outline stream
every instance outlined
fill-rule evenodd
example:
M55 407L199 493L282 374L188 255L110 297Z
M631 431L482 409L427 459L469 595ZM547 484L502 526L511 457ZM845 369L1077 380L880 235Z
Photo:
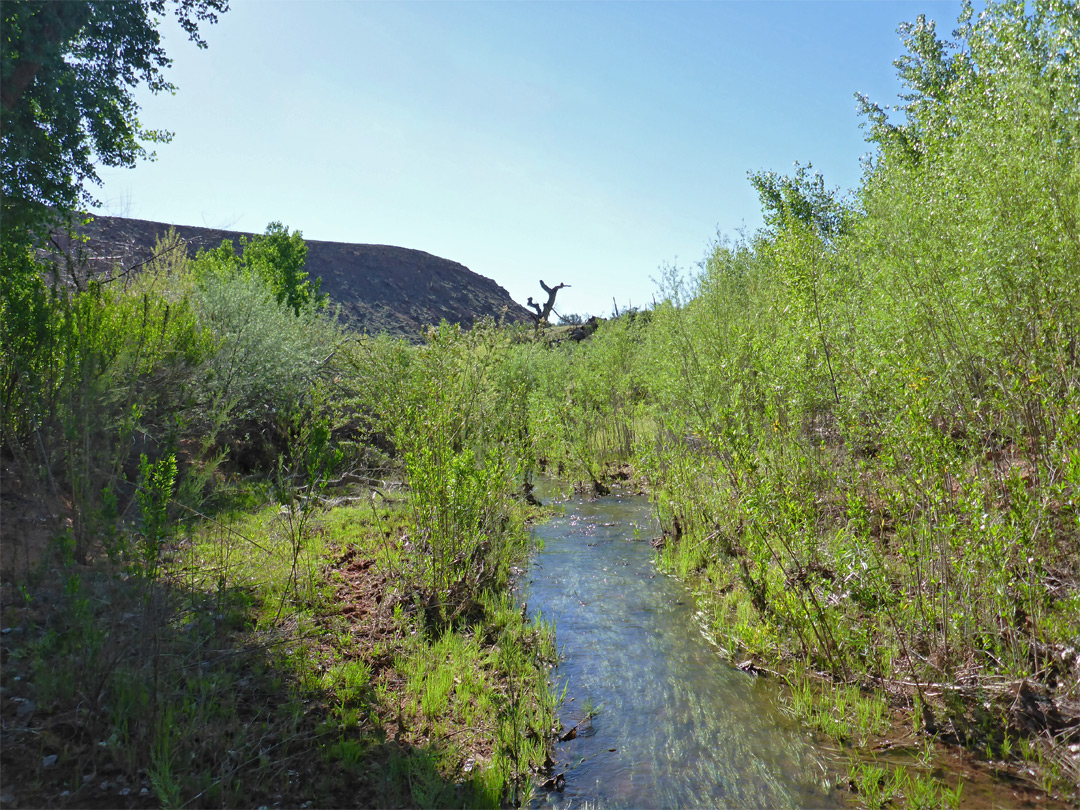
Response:
M544 546L533 555L525 586L530 610L555 624L559 661L552 675L559 690L566 689L559 716L567 740L556 745L553 787L534 800L533 808L624 807L839 807L841 801L826 789L828 755L815 747L809 734L779 712L777 685L730 666L702 634L693 596L682 583L657 571L649 540L659 532L646 499L638 495L615 494L594 500L575 497L561 503L562 512L532 531Z

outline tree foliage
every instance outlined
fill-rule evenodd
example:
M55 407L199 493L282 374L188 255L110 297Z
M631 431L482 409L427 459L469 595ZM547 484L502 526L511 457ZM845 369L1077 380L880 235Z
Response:
M268 225L264 235L253 237L249 242L245 236L240 239L244 263L251 268L251 272L264 280L280 305L287 305L297 316L305 309L313 306L317 308L325 304L325 296L320 296L321 279L317 278L312 281L305 269L308 250L300 231L289 233L289 229L280 222L273 222Z
M2 5L2 60L0 64L0 176L4 241L29 240L33 234L95 201L85 184L100 184L95 166L130 166L148 155L143 143L168 141L170 133L142 128L132 91L142 82L154 93L174 90L163 74L172 62L165 54L157 24L169 4L183 29L202 48L199 24L212 23L228 8L228 0L139 0L135 2L35 2L8 0Z
M1080 115L1077 89L1080 84L1080 6L1072 0L1039 0L1026 4L1021 0L990 3L976 18L970 0L965 0L952 41L938 38L935 22L920 14L914 23L905 23L898 28L908 52L894 62L906 91L901 97L904 103L898 107L884 107L857 93L869 139L893 160L918 160L936 144L955 136L965 125L956 115L961 102L987 110L1001 110L1018 100L1012 97L1018 88L1033 82L1044 87L1050 96L1057 127L1046 133L1048 138L1064 138L1068 128L1060 126ZM1060 144L1075 151L1075 139ZM901 113L903 121L890 120L890 113Z
M809 162L805 167L796 162L794 175L785 176L773 171L750 172L748 176L753 187L758 192L767 234L773 236L788 228L792 222L797 222L810 229L823 241L828 242L841 234L847 226L852 215L851 208L840 196L837 190L826 189L824 178L819 171L810 176L813 166Z
M319 293L321 279L317 278L312 281L305 269L307 248L300 231L290 233L288 228L279 222L271 222L263 235L255 235L249 240L245 235L239 239L239 252L230 240L225 240L216 248L200 252L197 257L195 271L202 279L226 280L233 276L257 279L266 287L280 306L286 306L298 316L304 311L321 309L325 304L326 296Z

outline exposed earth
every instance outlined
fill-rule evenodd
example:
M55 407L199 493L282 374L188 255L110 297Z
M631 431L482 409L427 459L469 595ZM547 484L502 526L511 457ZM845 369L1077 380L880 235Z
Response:
M312 278L321 278L321 291L328 294L332 305L340 307L340 320L351 328L373 334L381 332L418 341L426 327L445 321L468 327L480 318L490 317L512 323L532 323L531 313L512 299L505 289L492 280L475 273L459 263L418 250L394 246L307 240L308 252L306 269ZM239 250L239 238L249 233L99 215L81 229L87 240L83 249L90 274L110 276L136 266L152 257L156 242L172 227L188 244L190 253L219 246L227 238Z

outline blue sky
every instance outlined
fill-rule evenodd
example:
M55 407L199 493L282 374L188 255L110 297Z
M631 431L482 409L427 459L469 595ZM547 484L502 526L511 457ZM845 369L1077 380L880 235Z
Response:
M176 95L138 94L143 126L174 130L174 142L157 147L157 160L129 170L102 170L101 213L258 232L275 219L313 239L402 245L452 259L500 283L519 301L540 293L538 280L573 285L559 294L558 311L607 315L613 307L651 302L662 265L694 270L716 235L761 225L757 199L745 176L751 170L789 171L795 161L812 162L830 186L857 187L867 151L853 95L861 91L880 103L894 103L900 90L892 63L903 51L895 27L925 12L947 36L961 7L959 2L386 2L235 0L218 25L203 30L210 48L199 51L171 25L163 25Z

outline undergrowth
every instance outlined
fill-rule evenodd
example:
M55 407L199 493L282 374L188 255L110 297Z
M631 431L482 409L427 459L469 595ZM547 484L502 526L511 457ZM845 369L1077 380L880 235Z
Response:
M543 763L556 715L545 672L554 650L552 629L526 619L522 607L504 594L483 592L469 620L435 626L410 594L410 583L401 577L408 520L399 494L389 506L373 502L313 514L298 554L294 554L289 513L278 504L234 519L193 523L170 541L153 572L68 569L60 584L43 570L5 610L4 699L26 708L24 729L9 729L4 749L5 770L30 777L19 786L20 801L53 805L204 806L275 803L318 806L496 807L526 798Z
M941 41L925 17L901 29L908 52L896 65L909 94L904 107L890 112L862 98L868 138L874 147L861 189L843 198L806 165L787 178L769 171L751 175L767 224L757 234L718 239L699 272L688 277L668 267L660 280L662 302L650 311L604 324L589 342L558 347L539 379L532 428L548 465L590 482L607 463L627 465L652 497L665 534L658 542L660 564L694 584L717 641L735 662L750 657L801 672L791 693L797 715L835 739L863 747L875 738L883 700L917 737L966 748L1038 794L1074 802L1080 788L1080 514L1080 332L1080 179L1076 5L1047 0L1022 7L992 2L978 18L966 8L953 47ZM953 788L908 786L890 771L881 790L916 804L933 803ZM860 792L870 805L892 799Z
M514 562L527 552L525 505L534 471L544 468L601 494L612 469L649 491L665 533L657 541L659 564L694 584L711 634L733 662L747 656L785 674L791 713L856 753L903 727L911 748L962 747L1042 797L1075 803L1080 785L1080 216L1080 10L1064 0L965 8L951 47L925 17L901 28L907 52L896 64L908 95L895 111L860 100L872 152L860 188L844 198L808 167L750 175L763 204L764 229L716 241L696 274L665 268L656 306L602 323L588 340L559 342L488 322L466 331L443 323L422 346L342 333L302 271L302 239L275 223L238 257L230 244L190 259L171 236L140 272L87 282L73 257L56 257L50 271L35 253L4 250L2 404L5 558L3 637L4 787L17 772L20 795L45 803L207 805L268 803L461 805L524 802L550 739L554 710L542 663L552 655L551 629L529 622L509 597ZM850 783L865 805L956 806L964 791L923 769L853 756Z

